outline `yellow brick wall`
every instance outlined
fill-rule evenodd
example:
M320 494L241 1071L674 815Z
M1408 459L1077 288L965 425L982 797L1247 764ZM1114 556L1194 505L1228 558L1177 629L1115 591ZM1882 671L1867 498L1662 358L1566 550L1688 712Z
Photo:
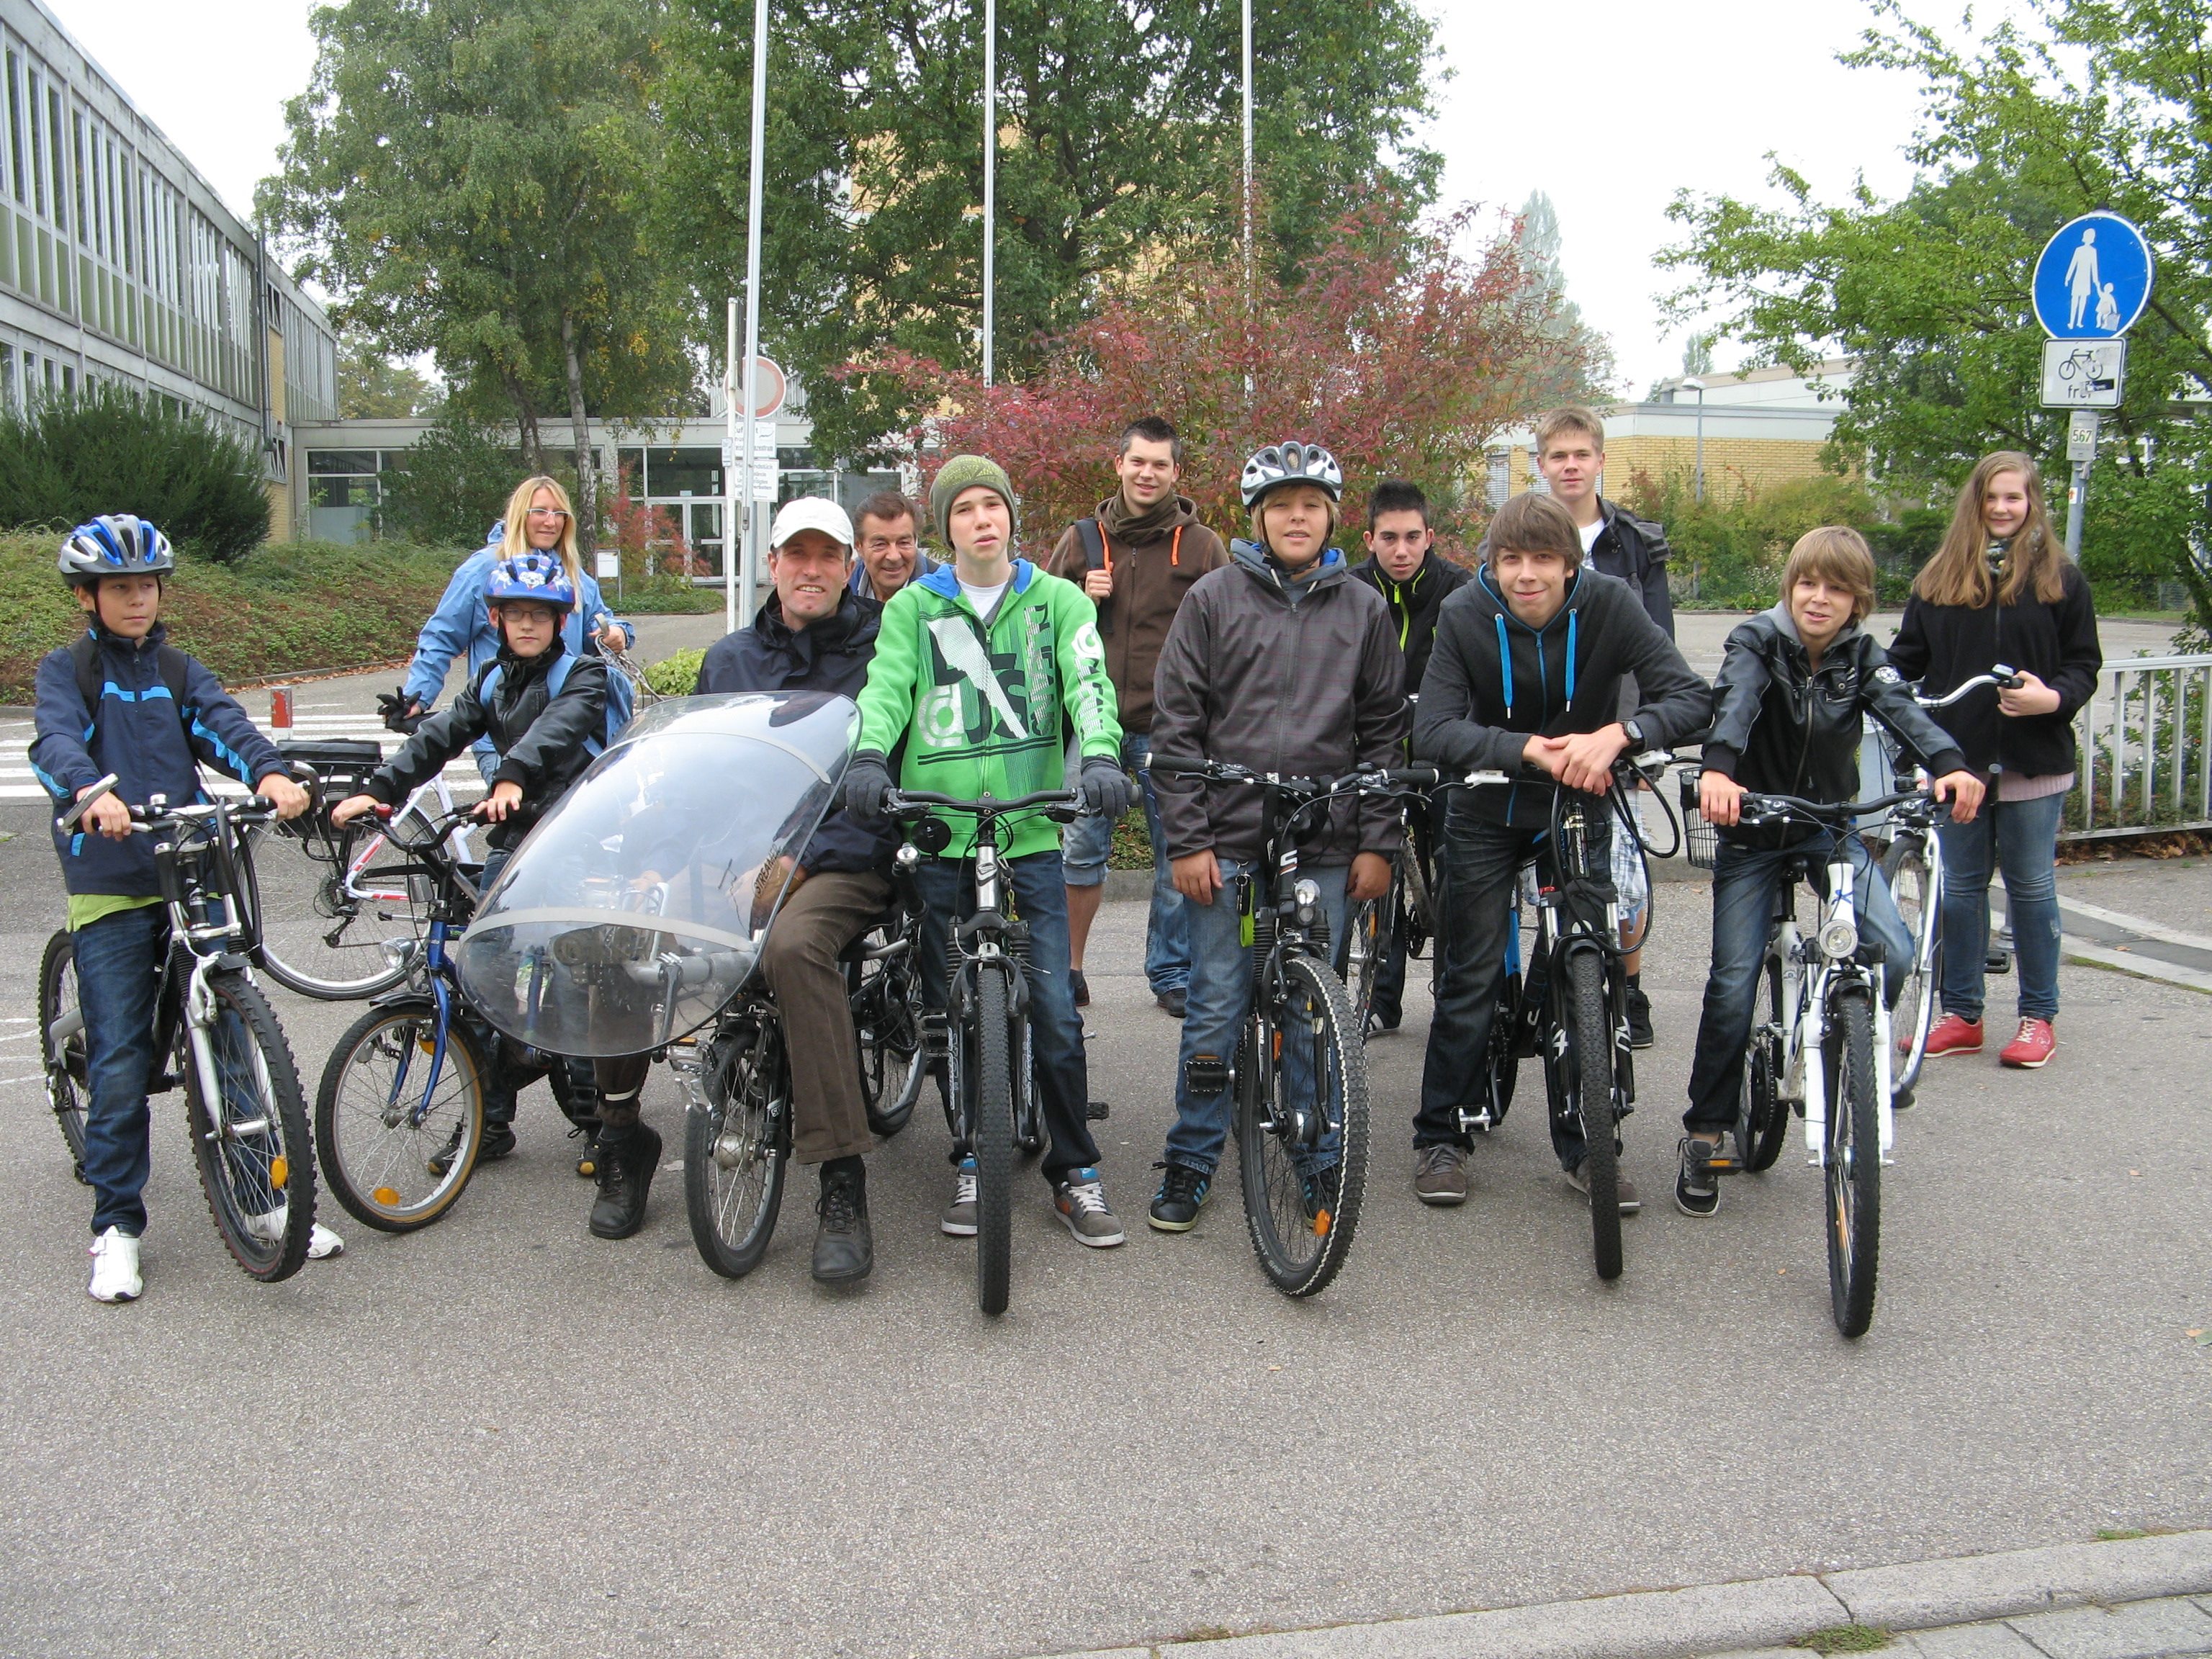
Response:
M291 488L288 483L278 482L264 483L264 491L270 504L270 526L268 540L277 543L289 542L294 538Z
M1779 484L1823 475L1822 443L1786 440L1707 437L1704 447L1707 496L1725 499L1749 491L1758 494ZM1625 493L1637 471L1644 471L1656 482L1674 470L1687 478L1694 472L1697 445L1694 437L1624 436L1608 441L1601 490L1610 499ZM1530 449L1516 446L1509 452L1510 492L1522 493L1538 475Z

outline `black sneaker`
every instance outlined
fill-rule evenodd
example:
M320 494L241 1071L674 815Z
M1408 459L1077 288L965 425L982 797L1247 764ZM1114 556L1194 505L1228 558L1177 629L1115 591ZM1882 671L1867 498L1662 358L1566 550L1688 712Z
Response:
M1640 986L1632 983L1626 987L1626 1006L1631 1048L1638 1050L1650 1048L1655 1042L1651 1017L1651 1004Z
M819 1221L812 1253L811 1276L821 1284L854 1283L868 1276L872 1267L872 1237L866 1206L864 1170L854 1159L854 1167L836 1170L823 1166L817 1208Z
M1171 988L1156 992L1156 1005L1172 1018L1180 1020L1186 1018L1188 1012L1188 993L1183 988Z
M518 1142L511 1125L504 1123L486 1123L476 1160L477 1164L501 1160L511 1155ZM442 1178L452 1169L465 1134L465 1125L459 1122L446 1145L428 1160L427 1164L429 1174Z
M589 1215L588 1228L592 1236L612 1240L629 1237L641 1228L646 1216L647 1194L660 1159L662 1141L659 1133L642 1122L618 1139L602 1141L599 1148L598 1195Z
M1680 1142L1680 1158L1674 1199L1682 1213L1701 1218L1713 1216L1718 1206L1718 1173L1709 1164L1722 1152L1725 1133L1713 1130L1711 1139L1686 1134Z
M1081 1008L1091 1005L1091 997L1084 971L1079 969L1071 969L1069 974L1072 1000L1074 1006Z
M1210 1192L1211 1175L1171 1162L1159 1166L1164 1171L1162 1184L1150 1206L1147 1221L1153 1229L1169 1233L1192 1231Z

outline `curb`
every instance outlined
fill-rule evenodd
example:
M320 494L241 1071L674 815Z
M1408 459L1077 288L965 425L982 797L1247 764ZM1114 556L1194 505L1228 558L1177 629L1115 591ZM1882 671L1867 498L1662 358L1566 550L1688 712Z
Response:
M2066 1545L1813 1575L1808 1574L1378 1622L1063 1654L1057 1659L1684 1659L1784 1644L1814 1631L1849 1623L1906 1631L2008 1618L2092 1603L2106 1605L2212 1591L2212 1529L2125 1540Z

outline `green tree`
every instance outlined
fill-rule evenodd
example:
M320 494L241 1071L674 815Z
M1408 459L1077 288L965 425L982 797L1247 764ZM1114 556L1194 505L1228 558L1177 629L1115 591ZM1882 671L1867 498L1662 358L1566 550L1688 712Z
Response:
M769 82L763 310L769 347L805 377L819 443L852 453L908 423L902 387L880 377L832 378L849 361L890 349L961 366L979 361L981 173L981 8L966 0L813 0L779 9ZM1019 378L1120 282L1196 240L1233 259L1242 219L1239 8L1227 0L1001 0L999 15L997 356L1002 374ZM1263 167L1261 242L1293 271L1348 207L1380 185L1419 206L1431 198L1439 158L1412 143L1413 125L1428 112L1433 29L1413 0L1311 0L1296 8L1264 9L1255 40L1256 151ZM750 96L750 0L678 0L686 22L664 93L670 123L686 136L665 173L671 244L686 249L691 279L705 301L742 292Z
M476 548L483 543L488 527L502 517L520 459L500 430L481 421L461 402L449 399L440 407L433 424L407 453L405 467L384 474L379 529L423 545Z
M2212 350L2204 331L2212 297L2212 79L2204 68L2212 13L2205 0L2038 0L2027 25L2008 21L1964 49L1905 15L1897 0L1876 0L1879 22L1846 63L1914 73L1923 85L1923 123L1908 153L1923 174L1901 200L1882 202L1862 184L1840 204L1818 203L1804 177L1778 165L1771 174L1780 205L1680 193L1670 211L1686 234L1663 258L1690 277L1674 303L1682 316L1717 309L1723 329L1763 356L1801 369L1837 349L1859 360L1837 422L1838 460L1862 459L1891 493L1948 490L1981 453L2011 447L2062 466L2065 417L2039 407L2041 331L2033 317L2029 288L2036 255L2060 225L2082 211L2110 207L2142 225L2159 254L2158 293L2130 337L2125 404L2114 414L2109 471L2137 479L2171 468L2182 477L2155 489L2091 489L2087 538L2098 544L2100 516L2127 515L2155 539L2134 555L2187 587L2201 623L2212 624L2203 518L2172 510L2212 483L2212 458L2186 404L2212 387Z
M683 293L647 235L646 190L661 156L661 130L652 103L665 20L654 0L344 0L312 14L319 56L308 90L289 103L281 172L259 191L262 214L292 239L301 274L319 280L337 299L338 315L397 356L426 352L477 415L499 411L514 422L531 465L544 469L540 415L563 409L574 427L582 535L597 526L596 477L587 459L591 411L635 418L671 413L692 387Z
M406 418L428 412L436 401L429 382L422 374L403 363L393 362L373 341L356 330L348 329L340 335L337 360L339 416L341 419Z

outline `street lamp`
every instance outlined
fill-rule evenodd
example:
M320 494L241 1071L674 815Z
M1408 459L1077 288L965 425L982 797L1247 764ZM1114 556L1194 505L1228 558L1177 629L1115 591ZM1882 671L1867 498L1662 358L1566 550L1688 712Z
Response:
M983 181L981 359L984 386L994 384L995 191L995 155L997 145L996 76L995 48L996 0L985 0L983 29L983 76L984 173Z
M1699 377L1685 378L1679 384L1681 389L1695 390L1698 398L1695 428L1694 470L1693 489L1695 500L1702 504L1705 498L1705 472L1703 457L1703 413L1707 384Z

